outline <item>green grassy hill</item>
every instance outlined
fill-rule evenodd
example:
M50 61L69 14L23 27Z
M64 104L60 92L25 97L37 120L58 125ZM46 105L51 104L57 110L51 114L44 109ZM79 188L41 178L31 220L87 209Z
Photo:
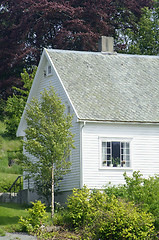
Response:
M10 139L5 133L5 125L1 120L0 123L0 192L5 192L12 184L16 179L18 176L22 174L22 170L20 166L16 163L17 161L17 156L22 147L22 145L19 139Z

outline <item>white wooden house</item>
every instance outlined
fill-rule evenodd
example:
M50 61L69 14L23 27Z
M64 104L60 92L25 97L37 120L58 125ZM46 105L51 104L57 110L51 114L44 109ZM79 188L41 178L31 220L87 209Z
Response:
M32 87L29 95L28 102L32 99L33 96L39 98L41 90L52 85L66 106L67 111L73 113L73 126L72 130L75 135L75 146L70 157L72 163L71 170L64 178L62 182L62 193L67 195L73 188L82 188L85 183L91 189L96 188L101 189L106 183L119 184L124 183L123 173L126 171L128 175L139 170L145 178L159 173L159 56L145 56L118 54L109 49L108 50L112 52L84 52L48 49L44 49ZM22 117L17 132L17 136L25 136L24 130L27 126L25 120L25 110ZM28 188L27 182L24 181L24 189Z

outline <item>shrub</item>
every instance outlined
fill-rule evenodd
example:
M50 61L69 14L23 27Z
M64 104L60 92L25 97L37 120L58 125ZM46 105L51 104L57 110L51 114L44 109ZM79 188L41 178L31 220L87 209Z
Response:
M73 195L68 197L68 202L67 207L68 205L69 213L70 223L71 223L73 227L79 227L83 226L87 217L88 209L90 206L89 207L89 202L90 190L85 186L81 189L73 189Z
M113 195L109 196L104 192L98 191L100 190L91 191L85 187L80 190L74 189L73 195L69 197L68 202L68 207L70 214L70 220L74 227L82 227L84 232L84 239L144 239L148 239L153 236L154 232L153 219L152 215L141 210L134 206L133 202L126 202L123 200L119 199Z
M104 191L108 196L115 195L117 197L124 198L128 198L127 189L126 191L125 185L121 185L115 186L117 185L111 185L111 182L107 184L104 186Z
M121 197L129 201L133 201L139 207L153 214L155 218L155 223L154 223L156 228L159 229L159 182L159 178L158 176L150 177L147 179L143 178L139 171L134 171L132 177L128 177L124 172L124 176L126 183L124 186L111 186L109 185L105 186L105 190L104 191L110 196L113 194L118 197Z
M44 223L47 218L46 214L45 205L40 202L42 201L38 201L34 203L32 201L33 207L28 209L28 216L24 218L22 217L21 217L19 222L22 229L22 231L24 231L30 233L36 233L39 229Z
M88 219L86 223L85 232L85 238L92 239L99 239L103 240L108 239L144 239L151 239L154 235L154 231L153 220L152 215L140 210L131 202L125 202L124 200L118 199L114 196L108 197L105 193L97 192L94 195L93 193L90 200L91 202L91 207L89 210Z

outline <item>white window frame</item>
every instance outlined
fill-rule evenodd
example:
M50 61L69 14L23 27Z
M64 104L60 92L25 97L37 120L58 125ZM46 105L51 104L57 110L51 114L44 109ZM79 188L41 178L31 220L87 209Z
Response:
M45 78L49 76L53 75L53 70L51 65L46 65L46 66L43 73L44 77Z
M52 74L52 67L53 66L49 65L47 67L47 76L53 75Z
M99 140L99 168L102 169L131 169L132 167L132 138L126 138L118 137L120 138L110 137L100 137ZM107 166L107 159L105 160L103 158L103 154L102 143L104 142L120 142L120 163L117 167L113 166L112 161L112 152L110 152L111 158L110 160L111 162L109 166ZM124 155L121 152L121 144L122 142L127 143L128 141L129 145L129 167L127 162L124 163L124 159L122 164L121 162L121 155ZM110 151L112 151L112 148L110 148ZM105 161L106 161L104 165L103 161Z

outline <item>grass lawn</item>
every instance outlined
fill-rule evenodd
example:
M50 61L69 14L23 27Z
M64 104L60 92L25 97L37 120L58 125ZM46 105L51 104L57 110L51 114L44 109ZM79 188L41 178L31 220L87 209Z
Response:
M17 224L19 220L19 216L26 216L27 214L26 210L25 212L26 206L18 205L19 204L7 203L0 203L0 226L3 227L1 226L6 226L12 224Z
M21 148L22 145L20 140L16 138L17 139L10 139L5 133L5 125L1 120L0 123L0 192L6 192L7 190L13 183L19 175L22 175L22 170L20 166L16 164L17 158L17 153Z
M18 229L18 225L19 217L21 216L25 217L24 216L28 215L27 214L26 210L25 212L26 206L10 203L0 203L0 236L3 232L8 231L6 232L11 232L17 229Z

